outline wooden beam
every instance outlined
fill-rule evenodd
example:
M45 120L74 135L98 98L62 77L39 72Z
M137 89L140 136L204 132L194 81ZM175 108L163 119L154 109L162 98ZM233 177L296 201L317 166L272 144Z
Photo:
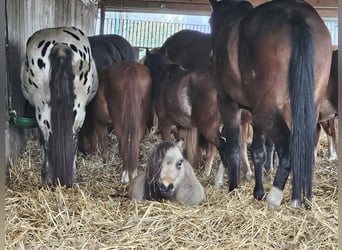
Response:
M107 10L111 11L144 12L150 12L178 14L210 15L211 9L208 0L141 0L103 0ZM337 16L338 8L338 0L308 0L306 1L315 7L321 16ZM257 6L268 1L269 0L252 0L253 5Z

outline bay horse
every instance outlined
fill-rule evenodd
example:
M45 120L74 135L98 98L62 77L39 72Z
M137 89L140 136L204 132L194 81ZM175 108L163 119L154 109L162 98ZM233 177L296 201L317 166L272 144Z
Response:
M56 185L59 181L61 185L71 187L76 180L76 167L77 145L78 132L83 123L85 116L85 110L86 106L95 95L98 87L98 77L94 60L93 60L88 38L80 29L73 27L60 27L37 30L27 41L25 60L22 65L21 76L21 87L24 96L35 109L35 114L41 134L42 157L43 159L41 172L43 184Z
M147 164L143 172L134 178L132 182L130 183L128 191L128 198L140 201L147 200L162 201L167 200L183 204L194 205L200 205L205 199L205 195L203 187L197 178L191 165L183 156L178 146L173 141L164 141L155 146L149 157Z
M241 108L249 109L253 116L253 131L259 130L260 139L252 144L256 182L253 194L256 199L261 199L265 196L262 181L262 169L266 159L265 154L264 142L267 134L273 141L279 157L279 164L273 184L268 196L268 206L275 209L280 208L285 184L291 171L293 175L292 182L292 205L299 208L304 200L310 200L312 193L312 169L314 162L314 137L318 116L319 104L322 99L327 87L331 57L331 38L328 29L314 8L304 1L296 0L276 0L264 3L254 8L250 2L237 0L209 0L212 10L210 20L213 50L213 68L215 80L217 84L219 108L224 125L223 138L220 153L225 166L228 170L230 191L238 187L240 159L240 126ZM284 120L283 108L288 102L291 108L291 120Z
M107 142L108 127L112 126L119 142L119 152L123 162L123 172L121 180L123 183L127 183L132 179L135 174L139 159L139 151L140 143L146 131L147 121L151 107L151 98L152 84L150 75L147 67L135 61L125 61L105 66L99 72L99 87L96 96L89 107L85 121L80 133L80 151L84 153L91 153L95 151L98 144L104 158L108 158L108 140Z
M217 98L216 89L210 74L196 71L189 72L160 53L151 53L147 51L144 63L149 69L152 79L152 96L154 108L158 117L158 127L163 140L171 140L173 128L176 127L176 137L184 133L184 129L191 129L184 140L187 145L193 145L195 149L198 144L198 131L202 134L205 139L215 146L219 143L219 131L221 124L221 120L217 106ZM196 154L195 150L187 150L187 158L193 167L197 162L195 158Z
M175 33L166 40L163 44L156 52L165 56L175 63L178 64L190 72L197 71L195 72L206 74L211 74L211 62L210 60L212 48L211 38L211 34L204 33L197 31L185 29ZM252 118L250 112L246 110L243 110L241 116L241 143L242 141L241 149L242 153L241 161L243 172L241 175L249 179L253 176L253 173L250 166L247 153L247 142L250 124L252 124ZM205 172L207 176L209 176L216 151L215 146L207 142L203 136L199 135L200 139L199 140L203 142L202 147L206 152ZM268 163L264 165L266 166L270 172L273 167L272 163L273 161L273 144L268 140L266 146ZM214 185L221 186L223 179L223 173L220 169ZM185 149L186 147L188 152L190 147L185 141ZM192 162L193 166L196 166L196 161ZM199 148L197 152L201 153ZM223 166L219 167L223 169Z

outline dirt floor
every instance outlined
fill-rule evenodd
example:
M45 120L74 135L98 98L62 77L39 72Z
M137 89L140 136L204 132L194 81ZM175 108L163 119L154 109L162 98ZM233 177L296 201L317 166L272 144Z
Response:
M242 182L239 189L228 193L226 176L224 187L214 188L214 179L219 161L215 160L210 178L204 178L204 171L201 167L196 172L205 188L206 201L199 206L189 206L170 203L145 202L139 203L127 199L127 186L120 183L121 173L121 162L118 156L117 144L114 135L110 162L104 166L98 154L85 157L78 156L78 183L71 189L58 187L54 190L41 186L40 168L41 156L38 140L34 138L28 143L23 154L12 165L6 187L5 211L6 249L13 249L220 249L337 249L338 211L338 188L337 161L328 162L327 157L327 145L325 135L322 135L315 168L312 210L296 209L289 207L291 185L287 184L281 209L276 211L268 209L266 201L255 201L252 196L254 180ZM155 144L160 141L159 136L148 134L141 145L140 170L144 167L149 153ZM271 177L264 180L266 193L271 187Z

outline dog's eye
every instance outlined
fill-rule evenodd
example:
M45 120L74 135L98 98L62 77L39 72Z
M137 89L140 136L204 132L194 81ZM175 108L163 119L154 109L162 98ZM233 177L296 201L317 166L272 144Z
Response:
M179 160L176 164L177 169L180 169L183 162L183 158L182 160Z

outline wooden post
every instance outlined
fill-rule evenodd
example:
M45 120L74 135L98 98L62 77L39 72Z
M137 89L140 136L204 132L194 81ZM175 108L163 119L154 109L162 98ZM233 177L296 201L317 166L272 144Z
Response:
M105 5L104 1L100 1L99 5L100 7L100 34L104 34L104 28L105 12Z

